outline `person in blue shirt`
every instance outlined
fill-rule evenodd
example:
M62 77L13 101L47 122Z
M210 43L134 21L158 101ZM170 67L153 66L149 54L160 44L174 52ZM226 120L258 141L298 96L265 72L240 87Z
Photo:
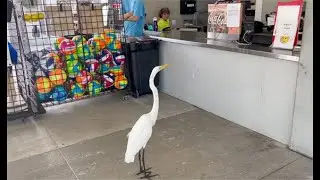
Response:
M143 30L144 26L145 14L144 0L123 0L124 20L124 25L125 35L130 37L136 37L143 36Z

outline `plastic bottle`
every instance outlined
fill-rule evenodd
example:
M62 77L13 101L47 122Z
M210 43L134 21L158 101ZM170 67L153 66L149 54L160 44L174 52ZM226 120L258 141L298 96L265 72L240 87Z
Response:
M154 31L158 31L157 21L157 17L154 17L153 20L153 29Z

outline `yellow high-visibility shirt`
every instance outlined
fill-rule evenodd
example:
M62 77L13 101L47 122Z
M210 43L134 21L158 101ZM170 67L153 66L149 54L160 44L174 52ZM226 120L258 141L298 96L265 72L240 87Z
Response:
M161 18L160 18L158 22L157 21L158 27L158 31L161 31L165 28L170 27L170 23L169 19L165 20Z

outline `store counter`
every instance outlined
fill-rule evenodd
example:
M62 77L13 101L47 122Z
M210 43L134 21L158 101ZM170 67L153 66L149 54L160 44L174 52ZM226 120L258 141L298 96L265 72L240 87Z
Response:
M299 53L295 53L291 51L277 50L267 47L263 47L255 45L245 46L241 46L234 42L227 43L220 41L208 40L205 33L193 32L181 32L176 31L158 36L149 36L161 40L160 47L160 63L163 64L167 63L171 66L161 73L160 78L160 90L163 92L201 108L228 120L243 126L272 138L285 144L289 143L294 103L299 57Z
M292 51L275 49L268 47L257 45L241 45L235 42L230 42L218 41L207 39L207 34L202 32L197 32L175 31L171 31L173 32L163 33L159 36L154 35L150 35L150 37L158 39L163 41L188 45L200 47L210 48L220 50L235 52L240 53L260 56L279 59L293 61L299 61L299 52L294 52Z

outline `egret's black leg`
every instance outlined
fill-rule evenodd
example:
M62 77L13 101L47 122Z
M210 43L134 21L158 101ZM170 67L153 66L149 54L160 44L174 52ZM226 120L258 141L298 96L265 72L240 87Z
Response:
M143 169L146 173L145 161L144 157L145 151L143 147L142 149L142 159Z
M148 170L152 169L150 168L145 169L147 168L145 168L144 157L144 149L142 148L139 152L139 158L140 172L136 174L139 175L146 172L148 173L152 173L149 171Z
M158 174L151 175L151 171L147 171L150 170L152 167L146 169L145 166L145 159L144 157L145 151L143 148L142 153L142 163L144 171L144 176L139 178L142 179L149 179L149 180L153 177L158 176Z
M140 167L139 172L135 175L139 175L144 172L143 169L141 161L141 150L140 150L138 155L139 161L139 169Z

